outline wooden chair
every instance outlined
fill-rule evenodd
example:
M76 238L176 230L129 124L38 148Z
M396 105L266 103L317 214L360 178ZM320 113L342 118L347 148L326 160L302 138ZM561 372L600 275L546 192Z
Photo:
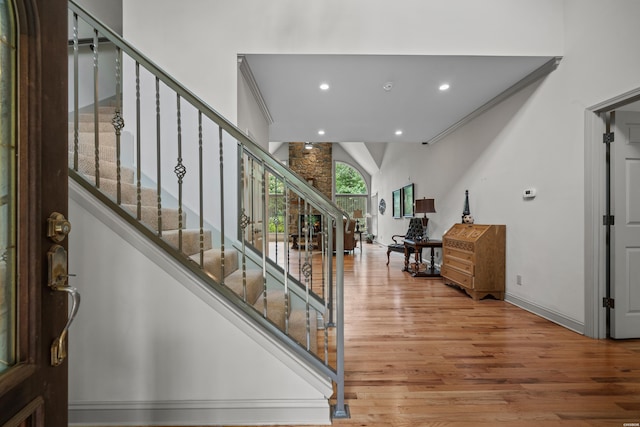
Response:
M393 243L387 246L387 265L388 267L391 252L401 252L404 256L405 250L405 244L401 241L405 239L414 240L423 237L425 231L428 218L412 218L410 221L408 230L405 235L393 235L392 237ZM413 248L409 246L408 251L410 254L414 252Z

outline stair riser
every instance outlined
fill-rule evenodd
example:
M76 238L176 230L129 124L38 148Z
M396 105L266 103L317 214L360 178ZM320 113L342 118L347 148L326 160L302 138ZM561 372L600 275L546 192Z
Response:
M95 159L91 156L82 156L78 155L78 171L84 175L95 176ZM117 180L117 167L116 163L104 161L100 161L100 174L101 178ZM132 168L121 167L120 172L120 176L121 182L130 184L134 183L135 172ZM73 153L69 152L69 166L73 169L74 161Z
M162 208L161 215L162 227L163 231L170 230L174 230L179 228L180 222L177 209L166 208ZM141 221L152 229L158 231L158 211L156 207L142 206L141 209ZM137 215L137 205L128 205L122 205L135 216ZM182 224L186 224L187 220L187 216L186 212L182 212Z
M220 282L220 278L222 277L222 251L218 249L210 249L204 253L204 262L203 269L209 273L216 281ZM226 250L224 259L225 269L225 276L228 276L238 270L238 253L234 250ZM199 253L191 257L196 263L200 264L200 258Z
M200 249L200 234L198 231L190 230L182 230L182 252L188 255L193 255L199 253ZM163 233L163 239L176 248L179 248L179 242L180 238L177 230L171 230L171 231ZM205 230L203 234L203 250L208 250L212 248L211 230Z
M121 183L121 204L137 204L137 188L134 184ZM101 177L99 189L111 197L116 201L117 189L116 181L104 178ZM157 203L157 193L151 189L142 187L140 190L141 201L141 205L152 206ZM95 177L88 176L88 181L95 184Z
M82 132L93 133L95 129L95 122L78 122L78 132ZM115 133L114 127L110 121L108 122L99 122L97 128L99 132L108 132ZM73 135L74 131L74 124L72 120L69 124L68 129L70 135Z
M115 132L111 128L111 131L102 131L98 133L99 145L101 147L116 147L117 140ZM89 132L79 132L77 138L78 136L78 144L86 144L91 146L95 146L95 135L93 131ZM69 147L72 148L74 143L75 137L73 133L69 133ZM121 145L122 143L122 136L121 138Z
M112 146L107 146L99 145L99 158L101 162L104 161L114 163L116 163L117 159L117 152L116 147ZM78 146L78 155L81 156L91 157L95 158L95 148L94 144L83 143ZM69 148L69 152L73 154L73 144ZM121 162L122 160L122 152L121 154Z

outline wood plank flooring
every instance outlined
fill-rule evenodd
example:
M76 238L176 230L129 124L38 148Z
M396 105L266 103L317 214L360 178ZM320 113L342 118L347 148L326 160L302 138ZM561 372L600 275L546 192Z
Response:
M639 425L640 421L640 340L594 340L573 332L503 301L491 300L474 301L461 291L445 285L440 279L412 278L401 270L403 260L401 254L391 254L390 266L386 266L386 248L365 244L363 252L345 256L345 343L346 400L351 412L350 420L333 420L333 426L405 427L414 426L609 426Z

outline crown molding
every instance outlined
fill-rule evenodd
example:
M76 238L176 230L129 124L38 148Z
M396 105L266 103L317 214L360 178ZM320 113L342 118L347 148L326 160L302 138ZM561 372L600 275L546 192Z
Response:
M257 83L246 58L244 55L238 55L238 66L254 97L265 119L269 125L273 124L273 119L271 115Z

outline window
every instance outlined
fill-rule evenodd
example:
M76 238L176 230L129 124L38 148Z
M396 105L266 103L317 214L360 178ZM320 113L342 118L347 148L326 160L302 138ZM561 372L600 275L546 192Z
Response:
M367 207L368 193L366 183L360 172L348 164L340 162L336 162L335 167L335 181L336 189L335 200L337 205L352 217L355 210L361 210L365 219L367 216ZM367 229L366 220L359 219L360 230L366 232Z

